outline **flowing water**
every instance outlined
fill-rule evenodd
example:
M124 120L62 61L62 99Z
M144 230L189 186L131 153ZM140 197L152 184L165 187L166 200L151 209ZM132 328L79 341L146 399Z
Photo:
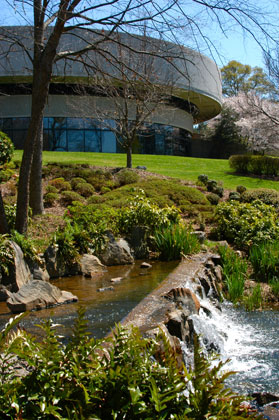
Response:
M119 322L152 290L177 266L178 262L152 262L152 269L140 268L140 261L135 264L130 266L120 266L108 267L107 272L92 279L81 276L76 276L58 279L51 282L61 289L69 291L78 297L79 301L72 304L57 306L53 308L31 312L28 317L21 322L21 325L29 331L40 335L40 330L36 325L42 320L51 317L56 324L62 324L63 326L59 332L65 336L69 335L76 315L77 308L81 305L86 307L86 317L89 322L89 331L97 338L103 337L110 331L114 324ZM7 321L11 315L5 303L0 301L0 329ZM121 277L124 279L116 283L111 283L111 279ZM114 290L105 290L99 293L98 289L111 287L112 286Z

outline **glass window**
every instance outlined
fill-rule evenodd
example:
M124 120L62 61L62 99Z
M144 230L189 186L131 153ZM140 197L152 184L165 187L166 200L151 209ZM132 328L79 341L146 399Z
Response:
M30 119L28 118L22 118L16 117L18 118L13 118L13 129L15 130L20 129L20 130L28 128Z
M84 151L84 131L82 130L67 130L68 150L69 151Z
M85 147L84 151L87 152L101 152L101 144L102 134L100 130L84 130L85 138Z
M12 140L13 140L14 145L16 149L23 149L24 145L25 138L27 133L27 130L17 130L13 132ZM7 133L9 136L8 132Z
M12 118L3 118L3 130L12 129Z
M48 118L48 128L51 129L59 129L66 128L67 124L67 118L65 117L51 117L53 118Z
M113 132L109 131L103 131L102 136L102 152L109 153L116 153L116 140L115 135Z
M163 155L165 150L165 137L163 132L161 130L160 132L156 132L155 137L155 144L156 154L161 155Z
M67 118L67 128L82 129L83 129L84 125L84 119L82 118Z
M44 130L44 136L47 138L44 141L48 150L53 151L67 151L66 130L58 130L53 129L49 130Z

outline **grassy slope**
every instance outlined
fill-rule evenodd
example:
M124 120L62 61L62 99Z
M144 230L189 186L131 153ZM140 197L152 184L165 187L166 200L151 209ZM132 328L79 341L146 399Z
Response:
M199 174L206 174L210 179L214 179L218 181L222 181L225 188L234 189L238 185L243 185L249 188L272 188L279 191L279 183L276 181L272 181L255 178L234 175L230 168L227 160L170 156L148 155L133 154L133 166L142 165L146 166L148 171L195 182ZM86 163L98 166L121 167L126 166L126 154L120 154L72 152L44 152L43 157L44 163L52 162L67 163ZM21 158L21 151L16 151L14 157L15 161Z

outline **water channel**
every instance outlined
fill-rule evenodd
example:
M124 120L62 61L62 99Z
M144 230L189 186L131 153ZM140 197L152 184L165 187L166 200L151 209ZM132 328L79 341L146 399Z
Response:
M211 316L201 310L200 316L194 320L197 331L209 341L216 341L223 360L231 359L225 369L239 372L231 377L229 384L233 389L242 393L260 392L264 391L279 394L279 311L258 311L248 312L241 308L236 308L228 303L224 303L221 312L210 306ZM28 317L22 321L22 326L28 330L40 336L40 330L36 325L43 319L51 317L55 323L64 325L60 332L65 336L69 335L76 315L78 305L86 305L86 316L89 321L89 329L96 338L105 336L116 323L121 321L127 314L177 266L177 262L166 263L154 262L151 269L141 269L139 261L134 266L109 267L106 273L93 279L79 276L57 279L53 283L63 290L67 290L78 296L79 302L74 304L64 305L49 309L30 313ZM11 316L5 303L0 302L0 329ZM123 279L117 283L112 283L111 278L122 277ZM99 288L104 288L113 286L113 290L98 291ZM208 302L203 302L204 306L211 304Z

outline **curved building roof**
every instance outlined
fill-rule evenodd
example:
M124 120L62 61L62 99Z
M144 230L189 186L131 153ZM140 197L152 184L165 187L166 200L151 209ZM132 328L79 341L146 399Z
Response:
M56 62L53 71L53 83L72 84L97 84L104 72L115 80L120 80L124 62L127 77L133 75L142 81L146 76L153 83L171 90L171 95L179 100L180 108L189 111L189 103L196 113L192 113L195 123L207 120L215 116L220 112L222 97L220 72L215 62L197 51L175 44L152 38L124 33L118 33L108 40L103 32L87 30L76 30L63 35L59 48L60 59ZM30 58L32 58L32 27L24 26L0 27L0 84L32 83L32 67ZM71 60L63 58L65 52L70 53L87 48L90 45L97 45L96 40L100 41L97 49L85 51L82 55L71 55ZM24 53L19 44L23 44L26 48ZM9 33L10 41L5 37Z

